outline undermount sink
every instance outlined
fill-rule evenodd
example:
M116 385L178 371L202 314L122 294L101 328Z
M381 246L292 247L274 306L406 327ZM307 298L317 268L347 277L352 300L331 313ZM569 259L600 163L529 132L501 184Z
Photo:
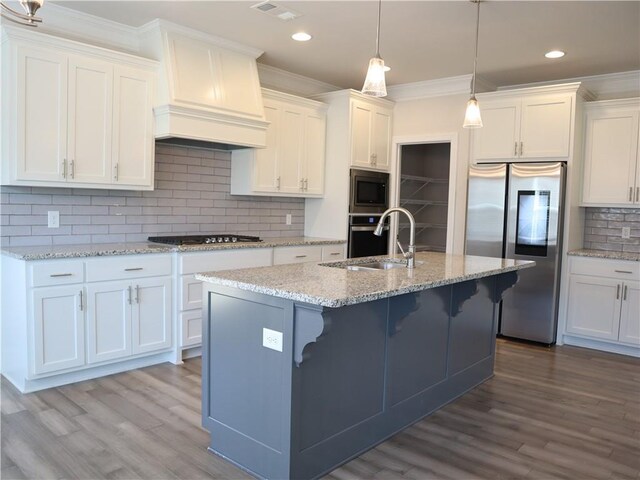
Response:
M398 268L406 268L406 262L399 263L397 262L381 261L379 262L374 262L366 263L351 265L347 265L345 268L349 270L353 270L357 271L360 270L369 270L367 271L376 270L386 270Z

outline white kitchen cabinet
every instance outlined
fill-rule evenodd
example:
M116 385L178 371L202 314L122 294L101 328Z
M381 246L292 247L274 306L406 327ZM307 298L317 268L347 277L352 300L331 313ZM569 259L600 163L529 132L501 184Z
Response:
M640 133L640 99L615 100L587 103L585 109L584 177L582 195L583 205L604 206L631 206L640 204L640 174L638 140Z
M351 151L350 166L355 167L362 167L375 170L388 171L390 163L391 131L392 109L387 107L380 106L364 100L354 98L351 102Z
M85 365L85 342L84 295L83 284L73 286L53 287L33 289L33 333L34 355L33 372L37 375Z
M263 195L297 197L318 197L324 194L326 107L322 103L269 90L263 89L265 116L270 123L267 129L267 146L263 149L250 149L236 150L232 153L231 194L246 195Z
M8 66L3 73L3 91L10 93L2 110L2 184L8 185L130 189L151 190L153 185L154 148L152 99L155 86L156 62L40 33L4 26L8 40L2 46L2 52Z
M575 103L573 93L552 93L536 94L534 89L525 89L511 93L492 93L478 95L483 121L483 127L472 132L473 144L472 162L476 163L486 161L491 162L503 160L528 161L538 161L548 159L566 159L570 156L573 133Z
M132 355L132 341L131 337L132 321L132 294L131 283L127 281L117 281L113 282L101 282L89 284L87 288L87 351L89 364L124 358Z
M569 341L565 338L565 343L571 343L571 337L599 340L612 344L627 346L640 346L640 266L639 262L578 257L570 257L569 266L570 270L567 317L565 334L570 336Z
M132 287L133 294L132 313L132 354L140 354L170 348L172 343L172 306L171 297L172 281L171 277L138 279Z

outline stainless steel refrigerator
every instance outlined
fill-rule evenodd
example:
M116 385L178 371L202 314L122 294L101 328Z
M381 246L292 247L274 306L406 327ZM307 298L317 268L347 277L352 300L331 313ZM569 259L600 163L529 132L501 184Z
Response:
M519 271L519 283L505 293L500 310L499 333L504 336L551 344L556 341L557 315L561 262L561 252L565 175L566 166L562 163L519 163L479 165L471 167L469 173L466 236L466 254L537 261L535 267Z

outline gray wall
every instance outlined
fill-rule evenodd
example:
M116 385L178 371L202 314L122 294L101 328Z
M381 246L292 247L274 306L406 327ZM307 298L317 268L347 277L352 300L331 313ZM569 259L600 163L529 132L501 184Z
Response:
M2 246L12 246L93 243L104 243L146 240L147 236L227 232L272 237L302 236L304 227L304 199L234 196L229 195L231 156L229 152L206 149L156 144L155 191L135 191L26 187L0 187L0 238ZM47 211L60 211L60 229L47 228ZM292 213L292 225L285 225L286 213Z
M628 252L640 252L640 209L618 208L586 208L585 219L584 248L600 250ZM631 228L631 238L627 239L621 239L621 232L623 226L627 226Z

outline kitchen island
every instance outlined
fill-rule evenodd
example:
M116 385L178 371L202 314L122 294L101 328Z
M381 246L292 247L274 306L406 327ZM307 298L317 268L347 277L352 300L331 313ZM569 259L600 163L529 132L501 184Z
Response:
M533 266L534 262L419 252L415 269L348 270L346 266L361 265L381 258L319 264L311 263L205 273L196 277L204 282L202 401L203 426L211 433L210 450L258 477L276 479L305 479L318 477L363 452L483 382L493 375L497 310L503 292L517 282L517 270ZM400 257L388 257L393 264L403 262Z

